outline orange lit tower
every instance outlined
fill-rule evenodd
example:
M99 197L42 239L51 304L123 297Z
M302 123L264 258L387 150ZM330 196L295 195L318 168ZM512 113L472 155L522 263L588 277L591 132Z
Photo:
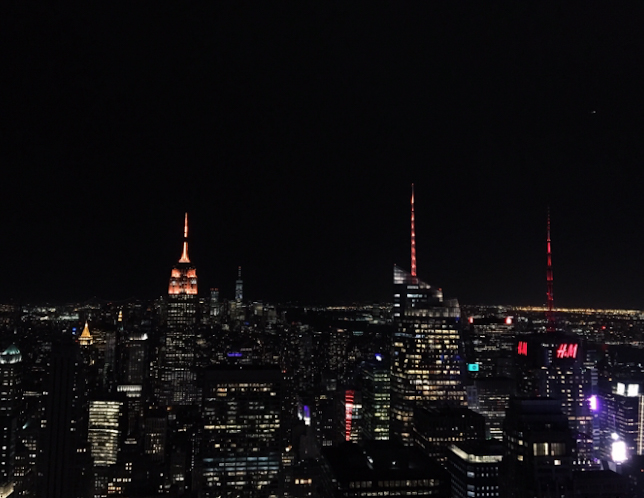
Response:
M197 280L196 269L191 263L188 254L188 216L186 212L185 216L183 249L181 257L177 265L172 270L169 285L169 295L179 295L183 294L192 295L197 295Z
M194 368L195 356L195 329L197 318L197 281L196 268L191 262L188 255L188 217L186 212L184 226L184 237L182 254L178 262L172 269L168 288L166 331L162 359L162 385L161 402L168 406L195 404L197 397Z

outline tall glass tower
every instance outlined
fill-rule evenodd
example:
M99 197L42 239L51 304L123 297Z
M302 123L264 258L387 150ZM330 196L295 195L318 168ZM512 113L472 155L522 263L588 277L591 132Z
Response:
M391 426L392 438L411 445L413 434L413 410L415 405L426 402L434 404L466 405L466 396L462 381L460 308L457 300L443 300L442 290L434 288L396 266L394 270L394 317L395 327L391 360L391 410L392 422Z
M420 280L416 275L416 261L414 193L412 184L411 211L411 274L394 265L394 319L395 327L391 358L391 438L410 446L413 442L413 412L415 406L422 403L443 404L466 406L466 395L462 380L461 337L460 308L457 300L443 300L443 291Z

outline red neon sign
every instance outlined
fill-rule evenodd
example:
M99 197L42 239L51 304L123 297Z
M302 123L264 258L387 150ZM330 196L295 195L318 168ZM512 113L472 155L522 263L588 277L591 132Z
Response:
M576 358L578 348L578 344L566 344L564 343L559 346L556 353L556 358Z
M518 354L521 355L527 356L527 342L523 341L520 341L518 344Z
M352 419L354 403L354 396L355 392L352 390L347 390L345 394L345 437L346 441L350 441L351 437Z

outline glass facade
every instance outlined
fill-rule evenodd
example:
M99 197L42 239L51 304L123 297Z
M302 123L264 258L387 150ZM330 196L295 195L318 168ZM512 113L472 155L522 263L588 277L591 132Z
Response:
M462 380L460 308L456 300L443 301L442 290L432 287L398 267L394 267L394 314L395 328L391 360L391 380L392 396L391 400L392 436L407 445L413 442L412 422L414 405L420 402L432 402L466 406L466 396Z

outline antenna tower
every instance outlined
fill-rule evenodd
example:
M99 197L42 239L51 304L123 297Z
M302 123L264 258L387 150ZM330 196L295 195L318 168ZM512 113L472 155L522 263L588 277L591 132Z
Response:
M417 277L416 258L416 253L415 230L414 202L414 185L412 182L411 207L411 274L413 277Z
M551 246L550 223L550 214L548 208L547 225L547 309L546 313L547 323L547 332L555 332L555 325L553 290L553 278L552 261Z

